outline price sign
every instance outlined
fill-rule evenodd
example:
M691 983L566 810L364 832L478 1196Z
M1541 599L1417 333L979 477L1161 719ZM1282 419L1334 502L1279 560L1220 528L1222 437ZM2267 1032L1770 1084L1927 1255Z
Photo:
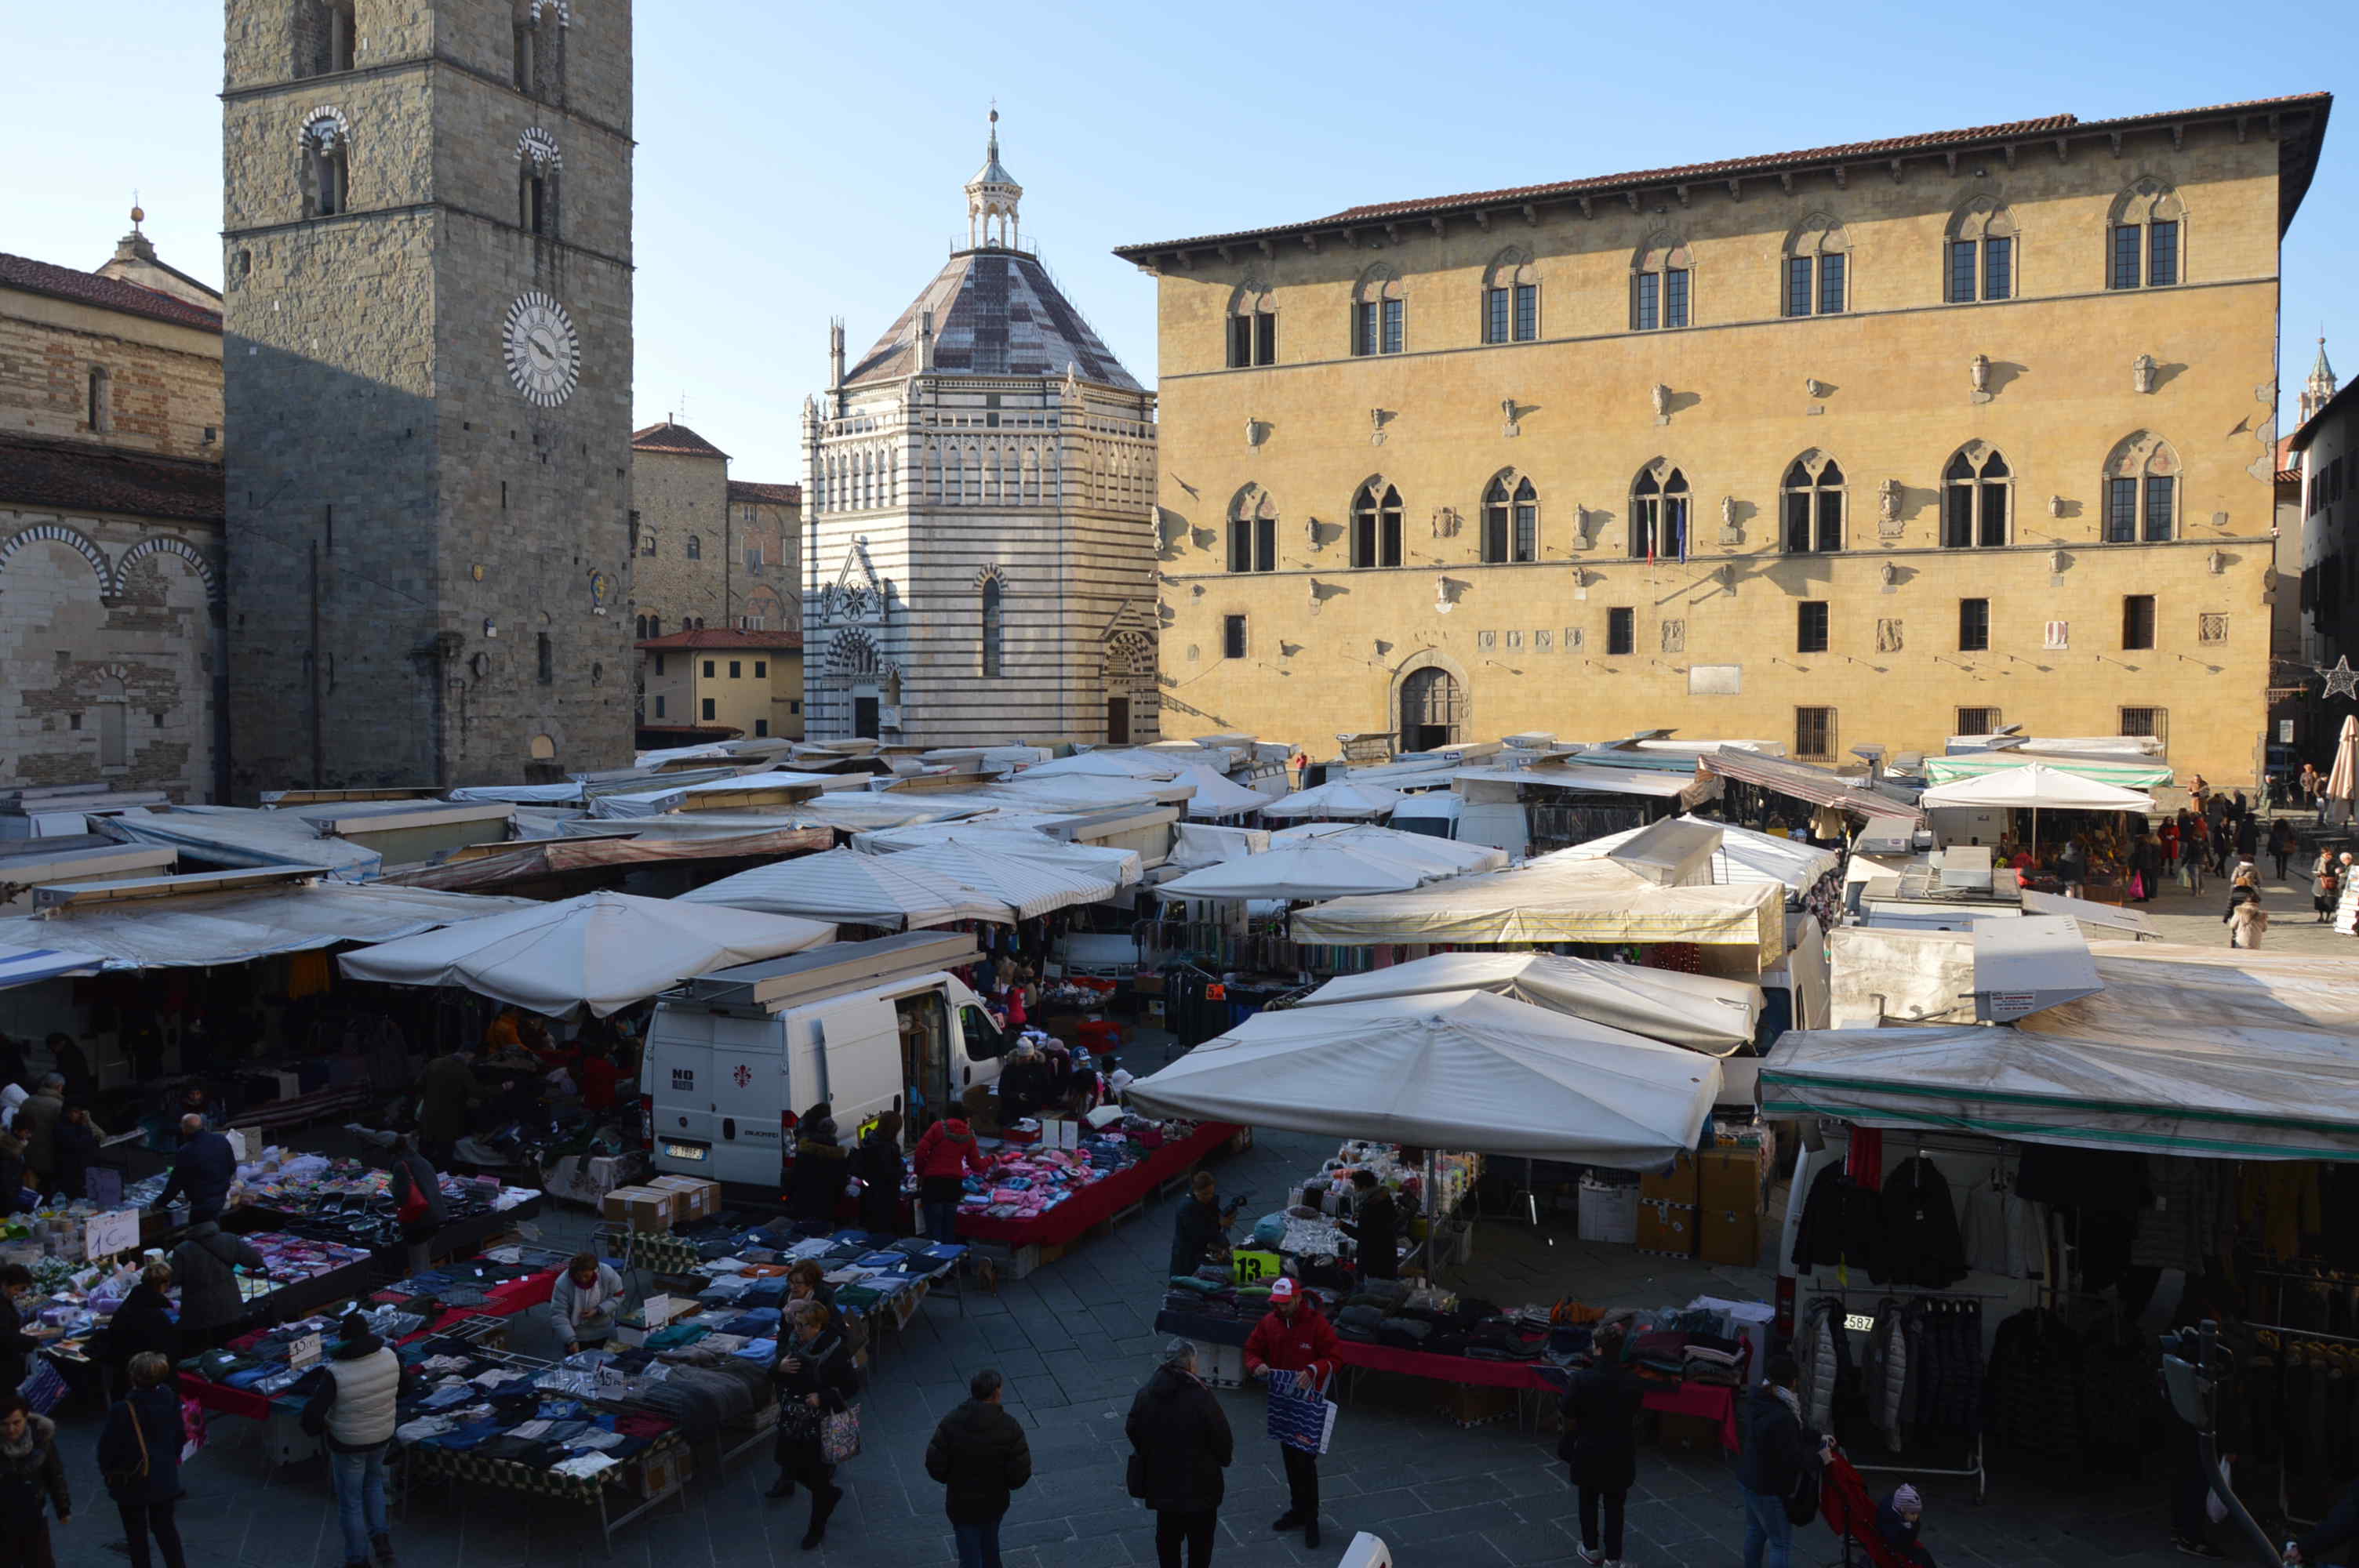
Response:
M1277 1279L1282 1272L1283 1260L1280 1255L1273 1252L1252 1250L1238 1250L1232 1254L1234 1277L1238 1283L1252 1283Z
M294 1368L305 1367L318 1360L322 1351L322 1335L316 1333L297 1337L289 1346L289 1365Z
M92 1261L120 1252L137 1249L139 1242L139 1212L135 1209L124 1209L95 1215L87 1222L85 1229L85 1259Z

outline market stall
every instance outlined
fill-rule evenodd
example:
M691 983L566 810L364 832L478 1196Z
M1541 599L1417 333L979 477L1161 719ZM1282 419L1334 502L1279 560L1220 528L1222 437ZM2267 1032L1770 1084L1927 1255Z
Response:
M685 906L728 906L742 910L871 926L888 931L913 930L966 921L1010 924L1018 918L1004 899L951 879L897 863L901 857L869 855L844 847L817 855L756 868L689 892L673 903Z
M1753 1042L1763 1004L1761 988L1748 982L1545 953L1461 951L1443 953L1328 981L1296 1004L1303 1008L1460 991L1484 991L1717 1056L1725 1055Z

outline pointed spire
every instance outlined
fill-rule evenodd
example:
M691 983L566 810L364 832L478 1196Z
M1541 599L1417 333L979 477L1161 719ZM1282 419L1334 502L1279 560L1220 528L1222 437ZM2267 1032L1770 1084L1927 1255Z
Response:
M965 187L970 221L969 248L994 246L1016 247L1019 224L1017 210L1023 189L1001 164L997 133L998 114L995 101L989 114L986 163Z
M2318 354L2299 399L2299 423L2305 424L2330 402L2337 392L2339 384L2327 357L2322 332L2318 341Z

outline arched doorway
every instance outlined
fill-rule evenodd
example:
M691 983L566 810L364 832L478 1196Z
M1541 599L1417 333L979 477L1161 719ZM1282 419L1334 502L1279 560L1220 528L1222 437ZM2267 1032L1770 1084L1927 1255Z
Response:
M1399 727L1403 752L1424 752L1459 741L1463 710L1460 684L1449 671L1435 666L1414 670L1401 681Z

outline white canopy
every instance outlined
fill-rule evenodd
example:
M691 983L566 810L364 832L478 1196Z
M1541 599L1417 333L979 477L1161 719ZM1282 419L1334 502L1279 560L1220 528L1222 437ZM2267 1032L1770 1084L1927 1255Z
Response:
M1226 860L1267 850L1274 838L1269 830L1185 822L1177 825L1174 842L1166 864L1174 867L1190 869L1220 864Z
M1308 1007L1470 990L1488 991L1548 1010L1723 1057L1751 1042L1764 1001L1762 989L1750 982L1538 953L1464 951L1445 953L1332 979L1297 1003Z
M1021 825L1003 824L995 817L909 826L856 835L853 847L867 853L887 854L940 844L962 844L1111 881L1118 887L1135 884L1143 879L1143 859L1137 851L1114 846L1071 843Z
M1346 847L1408 862L1443 876L1504 869L1509 858L1504 850L1486 845L1467 843L1364 823L1310 823L1278 830L1268 835L1272 849L1313 841Z
M905 857L869 855L842 847L823 853L755 868L680 895L674 903L716 905L881 927L889 930L915 929L969 919L1011 925L1017 917L1004 899L941 874L900 864Z
M795 772L774 771L734 775L676 785L669 785L635 792L598 795L590 801L592 816L602 818L635 818L658 815L678 809L695 796L780 789L820 791L831 783L841 783L831 775Z
M455 803L507 802L527 805L560 805L582 801L585 787L577 780L555 784L469 786L454 788L447 792L446 798Z
M1721 829L1723 838L1713 857L1714 881L1724 885L1777 883L1798 893L1806 892L1838 864L1838 855L1802 841L1776 837L1741 827L1688 816L1679 819ZM1645 829L1634 829L1600 837L1540 858L1547 860L1603 858Z
M1223 899L1319 899L1415 889L1433 874L1406 860L1349 847L1313 842L1272 849L1194 871L1158 885L1156 891L1165 896Z
M1722 1086L1719 1063L1689 1051L1486 993L1462 993L1261 1012L1131 1087L1129 1099L1151 1114L1185 1116L1343 1137L1638 1169L1660 1166L1692 1146Z
M1662 888L1608 860L1549 857L1520 868L1457 878L1403 892L1341 899L1296 913L1290 923L1294 941L1332 945L1408 942L1488 945L1566 942L1616 943L1684 942L1749 948L1759 969L1772 968L1784 951L1783 888L1768 885Z
M1082 752L1027 767L1020 776L1036 779L1066 776L1103 777L1169 781L1181 773L1181 764L1167 758L1146 755L1135 751Z
M103 967L104 959L99 955L54 947L0 945L0 990L34 983L52 978L94 972Z
M1315 817L1347 819L1375 819L1387 816L1402 796L1397 792L1382 786L1344 779L1288 795L1261 807L1266 816L1276 818Z
M0 919L0 944L32 948L62 948L96 957L107 969L214 966L350 942L383 942L538 905L524 900L378 885L359 886L323 881L71 905L43 915Z
M2011 1139L2118 1151L2136 1150L2224 1159L2359 1159L2359 1061L2344 1039L2318 1033L2253 1028L2195 1035L2164 1030L2132 1040L2043 1033L2015 1027L1909 1027L1787 1032L1763 1064L1757 1094L1769 1118L1827 1116L1882 1128L1964 1130ZM2071 1007L2035 1015L2051 1021Z
M1178 769L1179 781L1194 784L1196 792L1188 804L1188 815L1197 817L1222 817L1261 809L1269 805L1272 798L1232 780L1212 767L1201 763L1188 763Z
M1009 905L1018 918L1030 918L1078 904L1098 902L1113 897L1121 884L1116 876L1055 864L1046 856L1036 858L1025 850L959 840L905 850L889 858L897 869L916 871L984 892Z
M582 1005L601 1018L706 971L804 950L833 940L833 926L804 920L602 892L552 903L538 903L465 925L364 948L339 958L345 973L353 979L396 984L460 986L536 1012L564 1016Z
M168 846L181 850L185 857L221 866L260 869L308 867L340 881L359 882L372 880L383 872L383 858L378 850L342 838L322 836L313 823L289 812L216 806L188 806L156 811L130 810L103 818L103 832L125 841Z
M2029 762L1930 787L1920 795L1919 805L1927 809L1947 807L2107 810L2149 812L2154 808L2153 797L2141 792L2104 783L2039 762Z

